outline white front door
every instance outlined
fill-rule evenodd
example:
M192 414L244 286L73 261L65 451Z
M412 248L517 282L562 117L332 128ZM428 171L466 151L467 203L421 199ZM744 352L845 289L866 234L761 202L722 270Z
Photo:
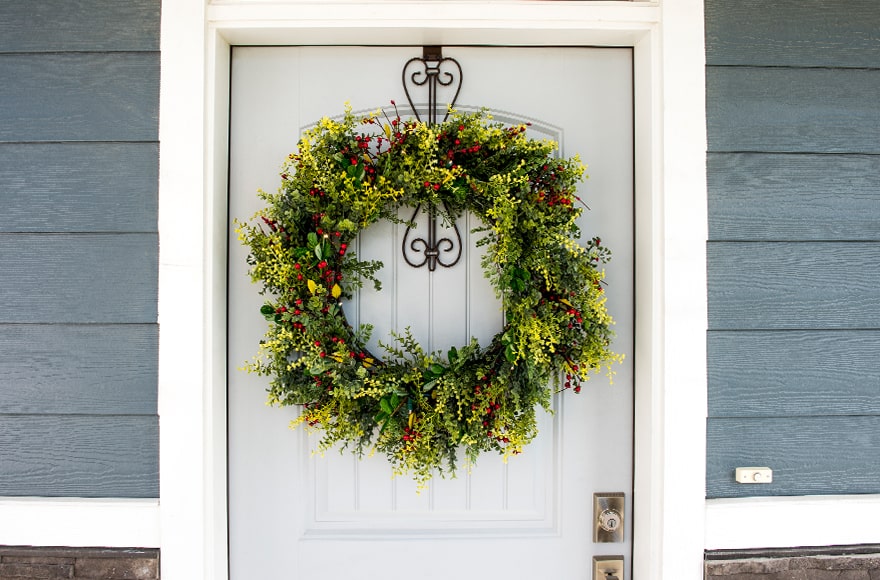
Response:
M488 108L499 121L532 122L532 136L559 140L564 157L579 153L590 177L579 190L590 209L581 219L585 239L598 234L614 254L606 269L608 309L616 321L614 351L627 355L612 384L603 376L595 376L578 396L570 392L555 398L555 414L543 416L539 439L507 463L486 454L472 470L462 469L456 479L435 478L421 495L409 479L393 478L381 456L358 461L347 455L312 456L316 438L287 428L297 409L265 406L265 380L238 369L255 354L266 325L258 310L263 300L247 277L246 253L229 229L229 515L230 575L233 580L470 578L591 579L592 555L624 555L629 579L632 530L633 336L633 190L632 50L628 49L468 47L445 47L443 53L461 63L464 80L458 101L459 109ZM408 58L421 55L421 47L255 47L234 49L232 72L229 216L248 219L260 206L256 190L276 191L280 183L279 168L303 130L323 116L340 115L347 100L356 112L405 102L400 73ZM374 337L388 338L388 331L411 327L422 345L436 350L464 344L470 335L486 340L501 328L499 307L483 279L469 221L460 226L465 239L463 260L453 268L412 269L399 254L404 226L379 224L362 233L357 252L384 260L382 293L360 293L347 310L350 320L374 324ZM593 492L625 492L625 543L593 543Z

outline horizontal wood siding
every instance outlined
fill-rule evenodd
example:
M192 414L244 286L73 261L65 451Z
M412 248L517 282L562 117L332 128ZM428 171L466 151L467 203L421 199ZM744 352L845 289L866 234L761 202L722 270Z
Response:
M0 126L0 142L69 141L156 141L158 137L158 122L159 54L154 52L135 53L100 53L0 54L0 78L16 81L0 83L0 116L4 121Z
M56 414L151 415L157 413L156 373L158 353L158 335L156 324L0 324L0 363L5 381L15 385L15 389L0 389L0 406L6 413L25 414L50 413Z
M42 0L40 2L0 2L0 129L0 272L0 437L0 496L158 497L157 355L158 179L159 0Z
M709 412L712 417L779 417L880 414L880 330L809 331L763 331L710 331L708 339L708 355L712 363L708 373L709 388L712 393Z
M777 2L706 0L709 225L708 264L709 291L707 497L880 493L880 447L880 308L880 98L880 4L864 0L830 3L817 0ZM775 471L773 484L740 486L733 479L738 466L769 466Z
M160 3L153 0L40 0L32 2L0 2L0 52L95 51L157 51L159 47L159 29Z
M745 153L711 153L708 158L709 225L715 239L729 241L808 241L837 240L880 241L880 159L880 155L856 155Z
M157 234L23 234L0 234L0 269L4 274L0 279L0 295L7 296L0 314L0 322L37 323L155 323L157 315L156 297L157 287Z
M707 118L711 151L829 153L880 153L880 98L880 69L834 69L808 68L804 69L744 67L708 67L707 72ZM719 99L714 95L726 95Z
M158 173L158 147L156 143L103 143L50 143L0 144L0 189L4 196L3 210L0 214L0 232L156 232Z
M876 23L876 0L849 0L834 2L823 0L710 0L705 3L706 19L706 47L707 61L712 65L746 65L808 67L839 67L876 68L880 62L880 28Z
M712 242L708 248L709 268L709 323L712 330L771 329L880 329L880 244L869 242Z
M711 497L740 497L757 495L809 495L877 493L877 457L880 457L880 416L818 417L778 417L771 420L756 418L716 418L710 422L707 441L708 451L708 470L707 487ZM773 470L773 483L765 485L746 485L734 483L735 466L770 466Z
M158 420L156 416L52 415L47 414L27 415L0 414L0 487L7 496L122 497L158 497Z

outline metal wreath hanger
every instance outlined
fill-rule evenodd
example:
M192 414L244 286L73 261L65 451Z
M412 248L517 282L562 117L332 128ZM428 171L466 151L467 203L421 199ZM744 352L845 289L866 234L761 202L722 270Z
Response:
M461 88L462 80L462 70L460 65L455 59L442 56L442 46L425 46L421 57L413 57L403 66L402 81L406 96L416 118L421 122L425 122L421 117L413 99L411 92L427 90L427 123L433 125L437 123L438 113L438 92L452 93L452 98L448 103L443 105L444 114L441 122L447 120L449 109L454 106ZM428 219L427 240L413 233L415 220L422 208L422 204L418 204L414 210L403 238L402 251L405 260L411 267L418 268L427 265L430 272L434 272L438 265L449 268L457 264L462 256L462 238L457 224L453 220L450 226L454 233L455 241L447 235L438 239L437 222L437 209L432 206L427 209ZM444 214L448 212L444 203Z

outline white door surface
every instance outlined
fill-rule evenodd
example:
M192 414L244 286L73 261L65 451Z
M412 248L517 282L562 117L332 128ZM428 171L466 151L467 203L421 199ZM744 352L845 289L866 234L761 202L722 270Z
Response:
M606 269L608 309L616 321L614 350L627 356L611 383L602 375L593 376L578 396L570 391L554 399L555 414L543 414L540 435L522 454L507 461L485 454L470 471L463 465L456 479L435 478L420 495L411 480L393 477L382 456L355 460L349 453L313 456L317 437L287 428L298 409L266 407L266 380L238 370L256 351L267 324L258 311L264 299L247 277L246 253L230 229L229 254L228 438L230 575L233 580L315 579L590 579L593 555L624 555L629 579L632 530L633 334L633 185L632 54L630 49L469 47L444 47L443 55L457 59L464 71L458 109L488 108L499 122L531 122L530 136L559 140L564 157L579 153L590 177L578 189L589 208L580 219L585 239L598 234L614 254ZM322 117L340 115L347 100L355 111L370 111L396 101L404 114L401 71L408 58L421 55L421 47L235 47L232 68L229 217L248 218L261 206L256 190L277 191L281 163L294 150L301 131ZM464 345L472 335L485 344L502 326L500 306L483 277L469 215L459 225L465 241L462 261L452 268L412 269L399 254L405 226L381 223L363 232L355 250L362 256L384 261L382 292L362 291L345 307L350 322L374 324L373 340L388 341L389 331L410 328L422 345L435 350ZM593 493L625 492L625 542L593 543Z

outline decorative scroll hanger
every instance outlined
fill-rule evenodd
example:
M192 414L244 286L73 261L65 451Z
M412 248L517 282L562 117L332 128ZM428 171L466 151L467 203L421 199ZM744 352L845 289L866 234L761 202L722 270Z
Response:
M442 55L442 46L424 46L422 57L414 57L405 64L402 73L402 81L407 99L416 117L420 122L424 122L413 99L412 92L427 91L427 123L432 125L437 123L439 104L438 93L452 94L452 98L442 106L444 113L442 121L446 120L450 108L453 107L460 91L463 77L461 67L456 60ZM412 237L413 225L407 227L402 244L402 252L405 260L411 267L418 268L427 265L430 272L434 272L438 264L449 269L459 262L462 252L462 239L456 223L446 224L454 233L455 241L449 235L438 239L437 210L431 206L427 211L428 219L427 240L421 237ZM409 221L413 224L422 208L419 203Z

